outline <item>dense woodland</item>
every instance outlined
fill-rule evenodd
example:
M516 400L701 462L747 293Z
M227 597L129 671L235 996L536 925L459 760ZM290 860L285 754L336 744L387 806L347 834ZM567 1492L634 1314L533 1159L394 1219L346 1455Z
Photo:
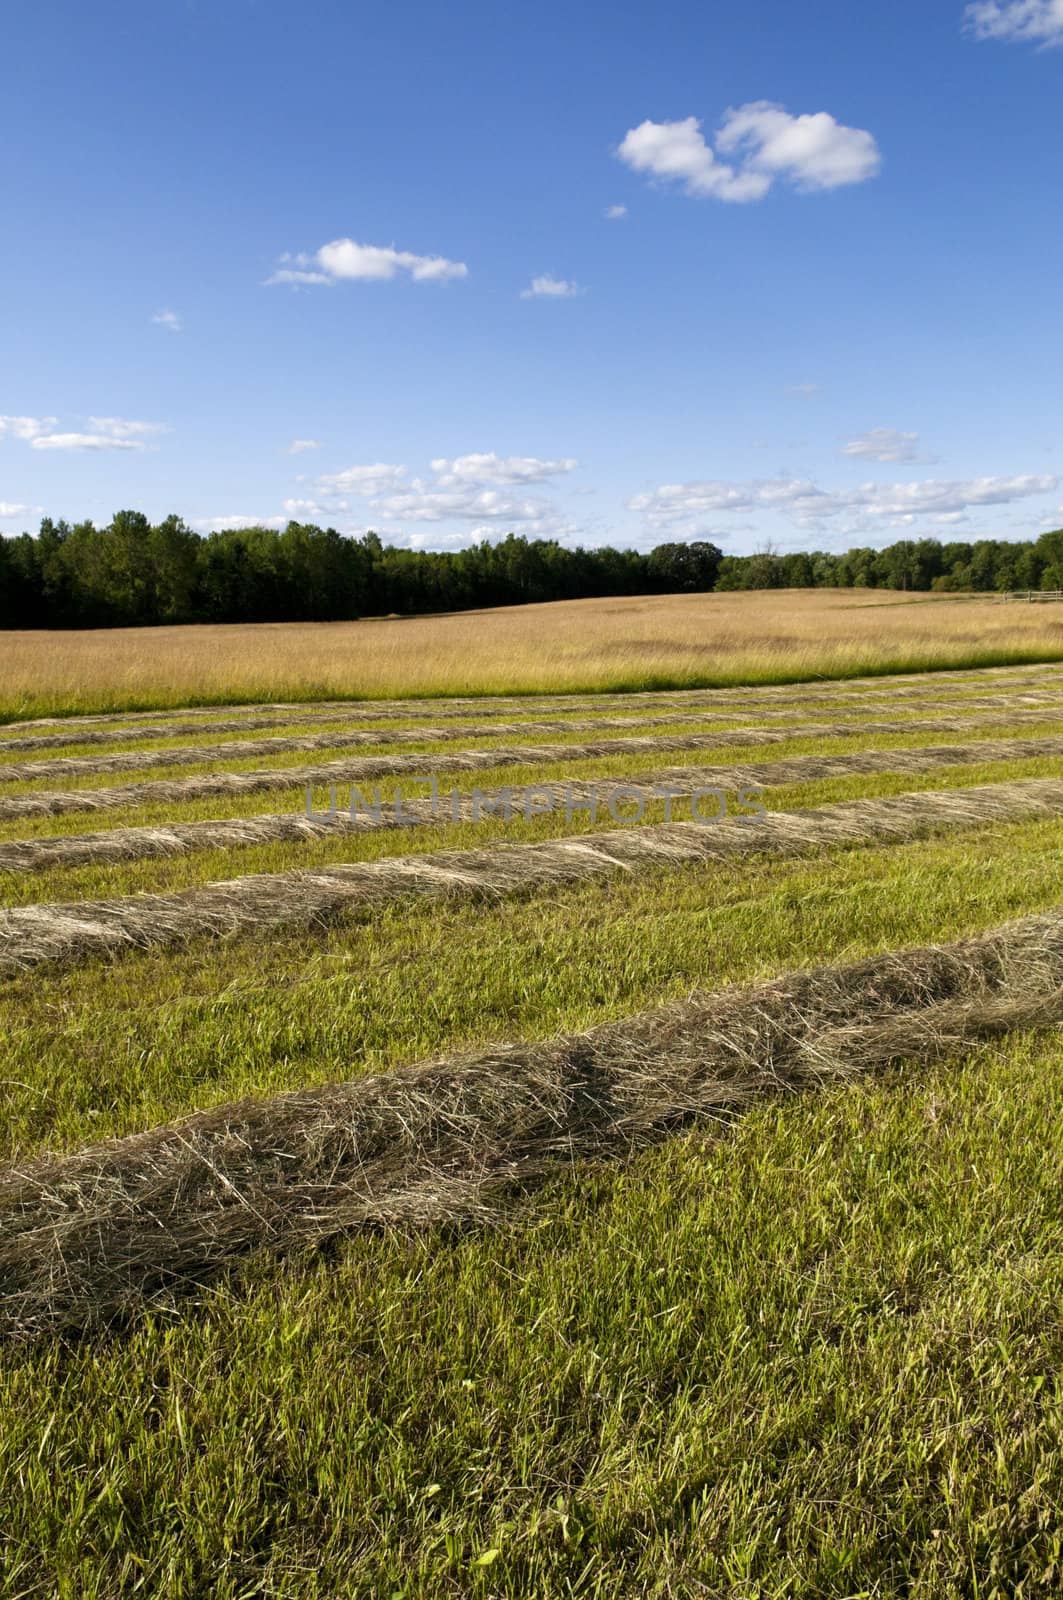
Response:
M0 539L0 628L92 627L172 623L342 620L367 615L422 613L561 599L694 591L811 587L858 587L950 591L1063 589L1063 530L1023 543L1000 540L967 542L902 541L881 549L781 554L769 548L751 556L726 556L710 542L666 543L648 552L609 548L581 549L512 535L456 552L423 552L386 546L374 532L352 539L331 529L291 522L282 532L258 526L200 536L174 515L155 525L139 512L122 511L105 527L43 520L38 534Z

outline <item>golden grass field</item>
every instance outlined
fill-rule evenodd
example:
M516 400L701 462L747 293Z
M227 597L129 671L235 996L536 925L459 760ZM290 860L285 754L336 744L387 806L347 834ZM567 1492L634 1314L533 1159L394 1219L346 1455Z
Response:
M427 617L374 619L343 623L246 624L55 632L0 632L0 716L286 699L623 690L795 681L887 672L1063 659L1063 608L1001 604L994 599L851 590L814 590L621 598L551 603Z

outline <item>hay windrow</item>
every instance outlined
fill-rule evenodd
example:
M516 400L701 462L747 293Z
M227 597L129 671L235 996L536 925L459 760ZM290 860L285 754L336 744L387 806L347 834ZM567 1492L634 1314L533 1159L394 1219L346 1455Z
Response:
M372 755L338 760L318 765L272 768L233 773L223 771L79 790L42 790L0 797L0 820L116 809L153 803L177 804L184 801L289 788L301 791L306 785L353 784L384 777L433 773L438 776L523 765L558 764L603 757L638 755L716 748L771 745L817 738L848 738L912 734L911 720L790 724L783 728L751 727L701 733L625 736L583 743L501 746L483 750ZM918 732L971 734L975 726L987 729L1045 723L1043 711L1014 711L1005 716L984 718L974 725L968 715L920 719Z
M367 811L310 817L302 812L119 828L90 833L0 842L0 872L30 872L62 867L176 857L211 849L229 849L423 825L445 826L477 819L502 803L503 790L488 789L476 801L470 794L442 798L435 813L430 800L404 799L400 817L392 806L382 807L379 816ZM942 767L1063 757L1063 736L1028 740L988 740L977 743L794 758L729 766L667 767L623 780L566 781L508 788L513 815L522 815L527 805L549 797L554 807L586 805L597 795L604 815L612 788L620 787L630 802L655 800L655 786L668 785L675 800L689 799L698 789L764 787L867 774L918 774Z
M766 719L796 717L811 709L831 709L855 715L871 706L880 709L911 698L923 701L942 713L1008 707L1063 706L1060 694L1051 690L928 697L921 689L856 693L812 691L782 703L751 690L742 695L718 693L719 698L686 697L682 691L637 700L644 709L663 712L674 706L671 716L603 719L603 713L631 710L634 698L604 697L597 701L553 702L543 706L522 706L509 700L476 706L477 721L498 724L519 710L564 716L563 728L579 728L579 715L588 715L588 725L621 726L637 723L697 721L753 714ZM350 704L310 706L219 719L182 714L180 719L148 725L125 725L99 730L38 733L28 736L0 737L0 756L64 748L71 745L98 746L141 744L187 735L195 737L349 722L355 732L360 724L405 720L421 722L417 735L421 739L451 737L451 729L436 735L433 724L469 718L470 706L369 709ZM411 730L395 730L396 735L409 738Z
M11 1339L102 1327L156 1299L170 1303L260 1250L300 1251L361 1227L477 1223L497 1217L502 1198L578 1163L622 1158L698 1122L725 1122L762 1095L790 1093L835 1083L892 1062L924 1060L1014 1028L1057 1024L1063 1017L1063 913L1055 911L950 945L887 953L847 965L799 972L757 986L705 995L546 1044L511 1044L324 1088L214 1108L174 1124L62 1157L41 1159L0 1173L0 1333Z
M202 766L210 763L300 752L400 744L455 743L479 738L563 736L575 732L602 733L694 723L700 727L712 719L706 715L678 712L664 715L509 723L466 723L457 727L427 725L414 729L334 731L315 735L288 735L262 739L168 748L143 752L118 752L86 757L52 757L30 762L0 764L0 784L147 770L160 766Z
M887 799L868 799L760 817L734 817L711 823L678 822L523 844L497 843L482 850L456 850L239 878L170 893L133 895L109 900L32 905L0 912L0 973L13 974L42 964L179 944L194 938L230 936L282 927L322 925L358 910L411 897L491 898L604 879L612 875L728 860L743 855L793 856L836 848L909 841L937 832L1063 815L1063 780L1037 779L957 790L910 793Z

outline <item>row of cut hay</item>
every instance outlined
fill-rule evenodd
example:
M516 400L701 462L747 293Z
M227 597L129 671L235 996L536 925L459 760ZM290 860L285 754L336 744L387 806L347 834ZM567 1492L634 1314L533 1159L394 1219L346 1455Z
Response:
M676 708L670 715L610 718L607 712L632 708L630 700L579 701L573 704L556 703L545 708L566 718L561 729L661 724L667 722L706 721L713 717L755 714L766 719L799 716L809 709L837 708L840 713L856 715L870 706L877 708L912 697L901 691L896 694L809 693L784 704L750 696L706 701L700 712L695 698L656 697L641 702L642 706L666 713L671 704ZM331 710L305 709L286 715L260 715L196 722L182 719L150 726L123 727L107 731L68 732L0 739L0 757L68 747L144 744L189 734L195 736L264 731L275 727L298 728L348 720L355 725L400 720L393 711L366 712L354 706ZM363 742L397 742L475 736L476 725L460 730L438 729L436 724L469 717L467 708L422 710L402 714L405 720L421 720L422 726L415 730L397 729L374 735L365 732ZM1046 690L943 697L926 702L937 711L1062 705L1060 693ZM509 704L478 707L477 721L494 724L482 732L497 735L507 731L493 719L512 718L514 706ZM201 750L205 760L240 749L234 743ZM165 751L152 758L147 756L127 767L100 767L95 770L134 770L136 765L164 759ZM242 753L268 752L268 742L260 741ZM512 724L515 729L535 732L532 720ZM574 719L586 711L592 718L586 725ZM0 773L16 771L0 766Z
M410 1227L491 1220L504 1197L578 1163L622 1158L698 1123L727 1121L760 1096L812 1090L894 1062L923 1061L1013 1029L1063 1021L1063 914L1056 910L950 945L890 952L846 965L799 972L747 988L702 995L587 1032L542 1043L509 1044L318 1089L217 1107L162 1128L0 1173L0 1335L18 1339L105 1326L155 1300L170 1303L259 1251L300 1251L365 1226Z
M432 743L455 743L482 738L565 736L574 733L603 734L641 729L693 725L703 728L722 712L684 710L637 716L596 715L586 719L463 723L457 726L427 723L420 727L379 730L338 730L317 734L288 734L252 740L232 740L227 742L71 757L54 756L27 762L0 762L0 784L46 780L52 777L84 777L144 771L160 766L201 766L212 762L321 750ZM933 707L941 715L965 715L970 711L1040 708L1043 721L1054 714L1063 715L1063 699L1052 696L1040 698L1002 696ZM806 705L783 709L774 706L756 713L766 719L792 719L806 713ZM863 717L868 706L843 703L836 708L843 720ZM749 705L741 709L750 714L758 709ZM0 750L0 758L13 746L9 745Z
M239 878L163 894L139 894L107 900L29 905L0 912L0 972L12 974L43 964L247 933L283 927L323 925L351 912L414 897L491 898L603 879L619 872L639 872L722 861L749 854L793 856L841 847L910 841L939 831L981 827L989 823L1053 818L1063 814L1063 780L1037 779L842 803L786 813L637 827L534 843L497 843L485 849L448 851Z
M570 806L583 811L594 796L598 799L600 816L608 815L609 795L616 791L619 805L647 804L661 798L660 785L666 785L673 800L683 801L712 788L734 791L752 786L770 787L864 774L918 774L942 767L1063 757L1063 736L1038 739L992 740L965 744L804 757L727 766L667 767L622 780L574 780L485 790L477 797L455 793L432 800L403 799L398 815L393 803L351 814L339 811L311 816L300 812L111 829L92 833L0 842L0 872L30 872L56 868L181 856L200 851L325 838L329 836L428 825L458 824L497 815L505 803L516 817Z
M1042 667L1016 666L941 671L795 683L684 689L574 694L463 696L349 700L285 701L182 707L178 716L194 726L227 715L233 719L257 714L287 718L304 713L310 707L326 716L398 719L422 716L462 716L489 706L503 709L545 711L583 706L666 704L683 700L709 704L754 698L768 702L801 701L811 690L830 699L837 681L839 694L851 689L866 689L870 698L935 696L939 685L973 685L989 689L1028 686L1037 691L1063 682L1063 671L1049 662ZM151 710L40 717L8 723L0 729L0 734L146 724L156 723L174 714Z
M911 717L904 720L793 724L781 728L751 727L704 733L626 737L583 743L505 746L473 751L375 755L308 766L284 767L233 773L219 772L68 791L44 790L0 797L0 820L111 810L154 803L175 804L207 798L285 789L301 790L305 785L356 784L379 778L434 774L438 777L522 765L562 764L589 759L685 751L726 747L760 746L823 738L886 737L913 733ZM1018 711L979 719L957 716L919 719L918 733L971 734L977 730L1045 723L1044 711Z
M465 723L455 727L429 725L415 729L335 731L312 735L292 735L209 744L81 757L51 757L36 761L0 765L0 783L32 782L53 777L86 777L148 770L160 766L199 766L214 762L321 750L429 743L455 743L482 738L566 736L571 733L600 734L690 724L703 728L712 719L707 713L675 712L666 714L635 717L598 717L582 720L499 723Z

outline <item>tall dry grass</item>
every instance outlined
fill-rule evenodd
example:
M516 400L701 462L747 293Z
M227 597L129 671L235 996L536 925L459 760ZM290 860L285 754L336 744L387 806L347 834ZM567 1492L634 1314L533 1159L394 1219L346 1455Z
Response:
M897 671L1063 659L1063 609L998 605L992 598L911 596L871 591L820 590L629 598L566 602L429 617L322 624L272 624L0 634L0 717L26 717L64 712L342 697L598 691L795 681Z

